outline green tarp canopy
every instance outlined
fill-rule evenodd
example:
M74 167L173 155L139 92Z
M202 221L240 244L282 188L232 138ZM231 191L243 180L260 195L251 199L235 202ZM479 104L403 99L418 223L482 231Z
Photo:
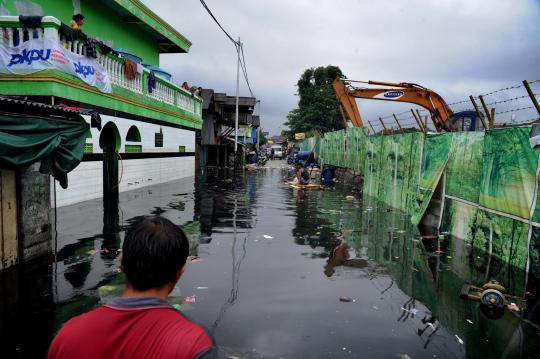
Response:
M89 126L82 117L77 121L10 113L0 112L0 167L9 168L15 168L41 161L40 172L54 176L63 188L67 188L67 174L78 166L83 157L87 131L89 130Z

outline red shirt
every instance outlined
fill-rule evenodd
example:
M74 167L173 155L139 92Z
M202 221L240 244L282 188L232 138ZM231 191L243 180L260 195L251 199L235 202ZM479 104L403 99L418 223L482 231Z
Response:
M198 325L190 321L164 301L157 298L117 298L109 303L82 315L73 318L64 325L52 342L48 355L49 359L97 359L102 358L113 359L128 358L132 359L147 358L200 358L215 355L215 347L208 334Z

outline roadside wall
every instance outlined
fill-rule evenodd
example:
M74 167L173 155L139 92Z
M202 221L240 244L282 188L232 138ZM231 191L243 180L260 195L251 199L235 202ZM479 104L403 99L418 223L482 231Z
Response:
M319 158L322 163L352 169L364 176L363 194L366 204L373 198L386 204L409 213L413 224L419 224L439 183L443 192L441 204L440 231L448 231L450 235L464 240L466 244L485 251L516 267L530 270L540 278L540 207L537 194L538 190L539 150L529 146L530 127L491 129L484 132L462 132L424 135L419 133L367 136L363 129L356 128L328 133L321 140Z

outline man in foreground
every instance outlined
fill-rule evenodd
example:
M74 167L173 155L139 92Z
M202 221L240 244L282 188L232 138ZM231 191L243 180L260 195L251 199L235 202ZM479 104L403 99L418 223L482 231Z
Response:
M159 217L145 219L135 225L128 231L123 244L121 265L126 277L126 287L123 295L100 307L82 315L73 318L65 324L53 341L49 353L49 359L86 358L109 358L113 359L128 358L213 358L217 355L215 346L206 332L199 326L191 322L167 303L166 299L179 280L185 269L185 265L189 250L189 243L183 231L167 219Z

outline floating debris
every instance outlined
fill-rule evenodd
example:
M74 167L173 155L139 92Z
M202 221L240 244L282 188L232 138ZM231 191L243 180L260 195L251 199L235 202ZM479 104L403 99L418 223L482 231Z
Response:
M187 296L189 297L185 297L185 302L190 303L195 303L196 301L196 297L194 296Z
M466 319L466 322L470 324L474 324L470 319Z
M207 260L202 258L196 257L192 259L191 258L191 263L197 263L204 262Z
M96 249L92 250L91 250L86 253L90 255L92 256L98 253L98 250L94 250Z
M515 303L511 302L511 303L507 305L507 309L512 312L520 312L520 309Z
M352 195L347 195L346 198L346 200L350 200L348 201L354 200L355 197Z
M456 334L455 336L459 343L463 345L464 343L464 341Z
M447 255L446 257L447 259L451 259L454 257Z
M341 296L339 299L340 302L355 302L355 299L349 298L351 297Z
M195 287L195 289L200 290L205 290L210 289L206 286L197 286L199 287Z
M397 354L397 356L401 359L411 359L411 357L407 354Z

